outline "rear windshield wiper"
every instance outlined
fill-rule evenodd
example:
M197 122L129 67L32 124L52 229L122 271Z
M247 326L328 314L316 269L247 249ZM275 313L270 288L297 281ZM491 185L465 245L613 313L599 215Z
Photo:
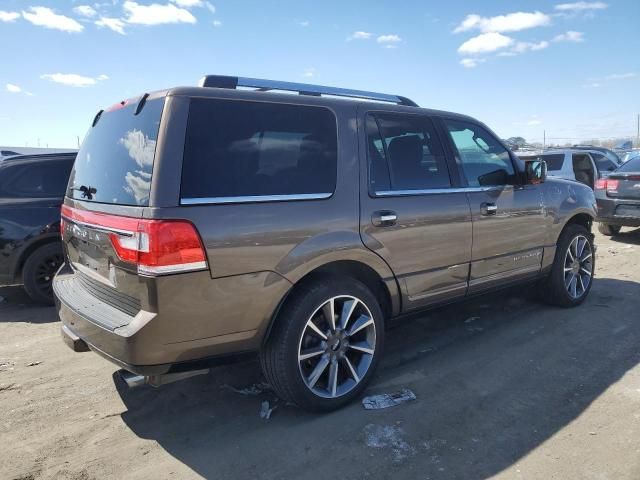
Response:
M82 185L78 188L72 188L72 190L78 191L82 192L82 198L87 198L85 199L91 200L93 199L93 195L97 193L97 189L94 187Z

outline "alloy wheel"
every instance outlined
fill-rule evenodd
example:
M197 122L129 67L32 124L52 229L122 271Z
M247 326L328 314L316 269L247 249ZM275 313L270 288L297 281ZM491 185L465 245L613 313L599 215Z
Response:
M564 268L564 279L565 287L569 295L574 299L579 299L585 294L592 280L593 272L593 254L591 245L587 238L582 235L578 235L570 243L565 255Z
M299 371L307 388L316 395L325 398L335 398L345 395L358 385L367 373L374 357L376 345L376 329L373 317L368 307L358 298L351 296L337 296L329 299L316 309L307 322L302 332L298 348Z

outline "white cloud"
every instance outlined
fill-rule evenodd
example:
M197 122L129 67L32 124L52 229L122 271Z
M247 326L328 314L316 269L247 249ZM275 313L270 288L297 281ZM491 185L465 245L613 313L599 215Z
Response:
M584 41L584 33L575 31L568 31L564 33L557 36L553 38L553 41L558 42L571 42L578 43Z
M468 68L473 68L480 64L485 62L487 60L480 58L464 58L460 60L460 63L463 67Z
M0 21L5 22L12 22L19 18L20 14L16 12L11 12L0 10Z
M584 84L583 87L588 88L597 88L601 87L601 84L597 82L591 82L593 83Z
M533 119L527 122L528 127L529 126L534 126L541 125L543 122L541 120L537 119Z
M308 27L310 24L310 22L305 20L306 21L300 21L299 20L298 25L304 27Z
M222 26L222 22L218 20L214 20L213 22L213 26L216 27L220 27Z
M68 86L79 87L85 87L95 85L99 81L108 79L108 76L103 74L95 78L71 73L71 74L56 73L52 74L47 74L41 75L41 78L57 83Z
M94 23L99 27L105 27L110 29L122 35L126 34L124 30L125 23L121 20L117 18L107 17L102 17Z
M548 48L550 44L546 41L542 41L537 43L531 42L517 42L512 49L512 53L513 52L517 54L524 53L528 51L536 51Z
M481 34L466 41L458 49L459 54L470 55L493 52L510 46L514 43L513 39L500 33L494 32L490 32Z
M93 17L97 15L97 11L92 7L88 5L81 5L74 7L73 10L76 14L87 17Z
M624 79L633 78L637 76L637 73L633 72L628 72L630 73L616 74L611 74L606 76L604 80L617 80Z
M371 38L372 37L372 33L364 31L357 31L353 33L348 37L347 36L347 40L367 40Z
M215 14L216 10L215 6L209 2L207 1L205 4L208 10L213 14Z
M398 35L394 34L388 34L386 35L381 35L377 37L376 41L380 44L385 44L387 45L400 43L402 40Z
M123 8L127 15L126 22L131 24L152 25L179 23L188 23L192 24L196 23L196 18L187 10L176 6L172 4L168 4L164 5L158 4L141 5L134 1L124 1Z
M608 4L601 2L589 2L582 1L578 2L559 4L554 7L556 10L565 12L568 11L573 12L589 10L597 10L606 9L608 6Z
M23 89L19 86L14 84L8 83L6 85L6 90L11 93L18 94L22 93L23 94L28 96L32 96L34 95L30 92Z
M306 78L310 78L314 77L316 73L316 69L312 67L305 69L302 75L302 76Z
M204 6L204 4L203 0L169 0L174 3L180 7L185 8L200 7Z
M26 20L35 25L47 28L77 33L83 31L84 27L77 21L69 17L55 13L52 9L45 7L29 7L29 12L22 11L22 15Z
M489 32L507 32L518 31L543 26L550 24L551 20L550 16L538 11L533 12L518 12L491 17L482 17L476 14L469 15L454 29L453 33L458 33L476 29L486 33Z

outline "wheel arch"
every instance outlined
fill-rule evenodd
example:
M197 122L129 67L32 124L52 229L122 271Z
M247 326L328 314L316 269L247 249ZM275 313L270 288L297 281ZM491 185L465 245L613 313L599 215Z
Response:
M59 235L55 234L50 234L38 237L29 243L20 254L13 268L13 281L22 280L22 271L27 260L35 251L44 246L53 243L60 242L61 240Z
M377 299L384 316L388 318L398 315L401 308L400 304L401 300L399 288L396 280L392 273L390 277L385 278L371 265L360 260L341 259L328 261L315 266L297 279L279 302L272 315L262 340L263 345L267 342L281 310L293 293L298 291L317 279L328 276L343 277L347 276L355 279L365 284Z

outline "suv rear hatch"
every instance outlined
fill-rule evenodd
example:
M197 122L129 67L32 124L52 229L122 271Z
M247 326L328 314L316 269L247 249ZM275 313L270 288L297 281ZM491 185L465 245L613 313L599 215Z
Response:
M154 220L144 218L149 202L155 154L165 100L165 96L145 97L123 102L98 113L79 151L69 182L66 201L63 206L61 227L68 264L74 271L73 285L59 285L64 288L77 288L132 318L141 309L153 311L148 278L168 274L207 269L205 253L198 233L190 222L182 220ZM103 327L114 329L126 324L128 318L110 319L105 315Z

